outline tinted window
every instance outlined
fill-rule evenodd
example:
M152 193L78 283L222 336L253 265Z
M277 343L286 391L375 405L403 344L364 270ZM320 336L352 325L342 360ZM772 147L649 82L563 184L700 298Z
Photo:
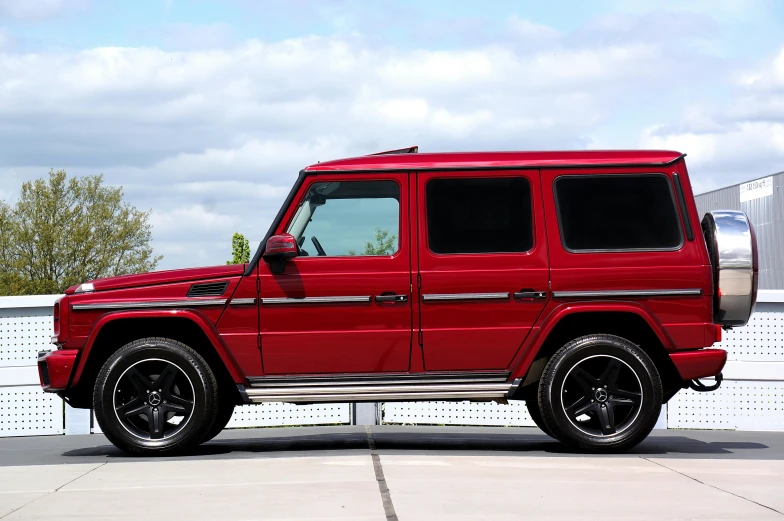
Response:
M604 176L569 176L556 179L555 186L562 240L568 250L630 250L635 249L652 250L677 248L681 243L680 226L669 181L665 176L656 175L623 176L608 175Z
M342 181L338 182L317 182L310 187L287 231L295 236L300 246L301 254L307 256L393 255L399 248L399 207L400 189L398 184L392 181Z
M431 251L442 254L465 253L525 252L532 248L533 240L530 185L527 179L521 178L461 179L434 179L426 184L428 244Z

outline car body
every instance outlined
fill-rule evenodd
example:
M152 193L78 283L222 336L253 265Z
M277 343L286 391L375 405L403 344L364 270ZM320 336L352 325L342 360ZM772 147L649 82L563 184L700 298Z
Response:
M715 212L700 223L683 153L664 151L485 152L420 154L415 148L315 164L303 169L250 263L129 275L96 280L69 289L55 305L55 350L40 355L39 366L43 390L58 393L74 407L93 407L110 439L128 451L156 453L174 450L213 437L226 423L235 405L273 401L300 403L352 401L489 400L525 399L537 423L549 434L573 446L587 450L622 449L639 442L649 431L662 404L693 380L720 375L727 352L713 348L723 328L744 326L753 310L757 283L756 241L752 226L741 212ZM165 413L157 431L150 411L123 423L116 395L126 393L125 408L153 411L156 390L146 388L174 373L190 358L196 359L192 375L179 376L168 401L206 372L215 380L204 384L205 399L198 390L188 391L191 409L203 399L208 414L197 421L190 409L171 430ZM136 356L146 377L123 385L133 372L120 350L158 352ZM582 393L586 413L564 419L565 393ZM600 372L616 387L618 375L638 391L604 397ZM629 425L602 429L604 410L621 410ZM595 380L574 379L585 370Z

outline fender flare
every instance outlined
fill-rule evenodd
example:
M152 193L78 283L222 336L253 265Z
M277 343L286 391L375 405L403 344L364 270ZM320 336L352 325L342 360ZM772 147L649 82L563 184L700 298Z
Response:
M81 350L78 362L69 386L74 386L78 383L95 342L103 327L110 323L120 320L147 318L177 318L189 320L199 327L205 335L220 358L235 383L244 384L246 380L238 364L212 323L208 321L204 315L196 311L187 309L174 309L158 310L153 309L149 310L117 311L104 314L95 322L84 346Z
M662 325L647 308L637 303L631 302L605 301L591 301L589 302L570 302L559 305L543 318L538 326L533 329L532 333L512 362L511 366L513 379L524 377L553 329L566 317L579 313L593 312L598 313L614 312L635 314L645 321L657 337L666 351L670 352L674 350L674 344Z

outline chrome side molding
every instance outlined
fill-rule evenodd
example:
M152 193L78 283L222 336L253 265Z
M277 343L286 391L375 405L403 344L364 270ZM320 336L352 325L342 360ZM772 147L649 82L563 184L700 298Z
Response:
M261 301L262 305L276 305L299 304L341 303L365 303L371 301L371 296L324 296L320 297L314 297L292 298L285 297L273 298L262 298Z
M617 290L595 291L553 291L553 298L626 298L649 297L689 296L698 296L702 295L702 290L697 287L692 289L645 290Z
M511 293L507 292L500 292L496 293L460 293L438 294L422 294L422 301L453 301L476 300L502 300L509 299Z
M185 307L220 306L226 305L227 299L178 299L180 300L156 301L145 301L141 302L133 301L115 301L79 304L73 304L72 310L101 310L124 309L174 308Z

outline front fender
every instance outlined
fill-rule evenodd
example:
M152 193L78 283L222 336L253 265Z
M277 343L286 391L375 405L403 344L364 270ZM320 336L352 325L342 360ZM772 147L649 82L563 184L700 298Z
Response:
M74 386L78 383L100 332L107 324L118 320L160 318L176 318L189 320L199 327L219 356L235 383L241 384L245 383L245 378L238 364L213 325L202 314L197 311L186 309L156 310L146 310L117 311L104 314L96 321L92 328L85 344L80 353L75 371L70 385Z
M558 305L543 317L511 364L512 372L512 378L524 377L549 335L562 319L573 314L590 312L601 313L614 312L635 314L644 320L656 335L661 343L668 352L675 349L674 344L662 325L646 307L634 302L600 301L592 301L590 302L569 302Z

